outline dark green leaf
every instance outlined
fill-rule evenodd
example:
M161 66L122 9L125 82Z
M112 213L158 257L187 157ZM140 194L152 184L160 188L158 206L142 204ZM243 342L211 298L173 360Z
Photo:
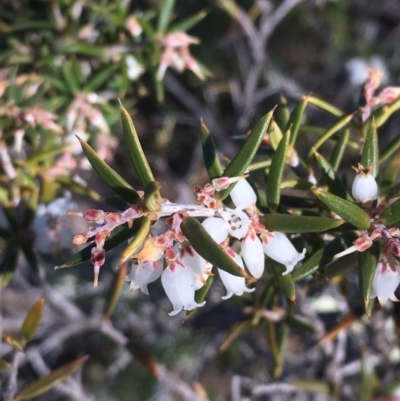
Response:
M160 7L160 9L157 28L157 33L160 35L164 35L166 32L171 19L173 10L175 5L175 0L162 0Z
M223 174L223 176L232 177L241 176L246 170L248 166L252 161L258 149L271 121L274 109L261 119L252 131L239 151L234 158L229 164ZM235 182L226 189L218 193L221 200L226 198L235 185Z
M276 283L279 288L283 291L290 301L295 302L296 296L294 283L291 274L287 274L283 275L282 273L286 271L286 267L276 262L273 262L272 267L274 278Z
M203 121L201 123L201 140L203 152L203 156L205 165L208 175L211 180L215 178L221 177L223 173L223 168L220 162L215 146L214 142L210 133Z
M304 279L313 274L318 270L323 254L323 249L321 249L316 252L308 259L296 270L292 273L292 277L294 282L296 282Z
M206 281L205 285L195 292L195 302L197 303L201 303L205 300L206 296L211 288L212 285L214 281L214 277L213 276L209 276ZM199 308L196 308L189 311L187 311L184 321L185 321L195 313L195 311ZM213 268L214 273L216 269L217 268Z
M370 216L364 211L359 207L353 203L334 195L324 191L320 190L313 190L314 194L318 197L318 199L324 203L328 208L341 217L361 229L366 230L370 227Z
M280 100L278 105L274 114L275 115L274 119L279 128L281 132L286 130L289 125L288 126L289 116L289 111L286 97L281 94L280 95Z
M142 202L140 197L133 187L129 184L114 170L96 154L96 152L84 141L78 138L81 144L83 150L85 154L92 166L96 172L116 193L129 202L134 204Z
M371 172L373 177L376 177L378 172L378 162L379 154L378 139L376 125L374 120L372 120L366 136L361 159L361 164L366 168L372 166Z
M282 138L274 155L272 160L267 179L267 197L268 207L272 210L276 210L279 204L280 200L280 187L284 169L286 161L286 157L289 146L290 132L288 131Z
M183 233L190 243L196 252L206 260L215 266L227 272L240 277L251 278L222 248L219 244L217 244L198 220L193 217L186 217L181 224L181 228Z
M344 116L344 112L333 105L321 99L317 98L313 96L306 96L305 98L307 99L308 103L309 103L317 107L322 110L327 112L332 115L336 117L340 117Z
M341 133L330 158L329 160L333 170L336 172L338 169L342 160L344 153L345 150L349 140L350 135L350 131L351 130L347 129L342 133Z
M396 224L400 219L400 199L397 199L396 201L388 205L380 214L380 220L386 225L390 226Z
M297 136L303 115L308 102L306 97L305 97L297 104L290 115L290 117L285 130L286 131L290 130L290 145L294 147L295 141L296 143Z

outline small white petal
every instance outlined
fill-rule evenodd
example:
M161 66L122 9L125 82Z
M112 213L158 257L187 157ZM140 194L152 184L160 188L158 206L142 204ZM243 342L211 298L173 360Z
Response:
M392 257L387 258L382 258L379 262L376 269L374 277L373 286L372 297L378 297L379 302L382 306L386 303L388 299L394 299L394 293L400 283L400 266L398 262Z
M173 270L168 266L163 272L161 276L162 285L167 295L173 306L173 311L169 313L170 317L179 313L182 309L189 310L205 305L205 301L199 304L195 302L194 297L195 293L194 286L194 280L192 272L188 269L176 264Z
M225 223L224 219L216 217L207 217L202 223L203 226L214 240L215 241L220 244L221 242L225 241L229 234L227 228L225 227Z
M192 248L191 252L185 251L183 255L184 256L180 256L179 260L184 266L188 268L192 271L195 282L195 290L200 289L206 282L209 276L210 270L211 272L212 265L210 264L195 251Z
M256 194L250 185L245 179L242 179L237 182L235 186L230 193L230 196L235 206L244 209L255 206L257 199Z
M240 208L237 208L233 211L226 211L220 210L219 212L226 223L224 227L226 228L231 236L235 238L240 239L244 238L247 234L248 230L249 230L250 220L249 216Z
M367 174L357 174L354 180L352 187L352 194L355 199L362 203L365 203L377 199L378 195L378 186L373 176L369 173Z
M262 244L259 238L255 235L248 235L242 240L241 245L242 256L247 267L252 276L258 279L263 273L265 264L264 257L264 253Z
M264 253L272 259L286 266L286 270L283 275L290 273L299 261L300 261L304 258L306 250L303 249L302 253L297 252L293 245L285 235L279 232L271 232L272 236L267 235L263 233L263 247Z
M155 281L161 276L163 268L162 262L161 261L154 266L153 262L148 262L141 265L134 265L131 272L126 276L126 280L131 282L130 287L130 291L134 291L135 289L140 288L144 294L150 295L149 294L147 287L148 284Z

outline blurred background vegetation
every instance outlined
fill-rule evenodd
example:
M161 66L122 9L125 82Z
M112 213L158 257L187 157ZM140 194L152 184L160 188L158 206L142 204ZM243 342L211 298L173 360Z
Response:
M0 22L0 147L1 155L0 188L1 310L0 333L15 335L29 309L41 295L47 299L42 321L19 366L18 390L57 367L83 355L90 356L80 373L37 400L194 400L198 399L223 400L370 400L376 395L393 394L399 372L400 352L395 334L399 332L397 305L377 312L369 322L343 294L357 278L355 273L315 289L306 296L299 288L297 304L289 306L305 318L294 321L284 351L274 355L270 326L279 326L279 310L273 311L269 321L253 328L243 325L251 307L250 297L220 304L222 288L215 286L203 309L182 325L182 317L169 318L167 301L159 283L150 285L150 297L123 287L121 298L111 318L113 326L104 326L102 318L109 289L116 273L118 249L102 269L99 287L92 288L92 268L89 264L53 271L74 252L72 237L84 229L79 219L64 216L66 210L110 207L100 200L112 194L91 170L74 136L84 139L135 188L139 185L123 147L118 97L130 112L157 180L164 183L163 196L175 202L195 202L193 187L207 182L199 139L200 119L204 120L223 155L231 159L254 123L284 98L290 109L304 96L311 93L350 113L360 105L361 88L369 69L377 67L385 72L383 85L399 86L400 60L400 9L397 0L311 0L207 1L2 0ZM304 124L328 127L334 121L310 105ZM379 141L383 146L398 135L398 118L394 118L383 128ZM8 375L0 375L1 397L7 401ZM0 357L10 363L10 344L0 344ZM312 136L305 137L304 150L313 142ZM346 162L356 164L356 152ZM282 330L272 331L288 337L282 324ZM333 338L323 337L333 329ZM153 377L157 366L159 379Z

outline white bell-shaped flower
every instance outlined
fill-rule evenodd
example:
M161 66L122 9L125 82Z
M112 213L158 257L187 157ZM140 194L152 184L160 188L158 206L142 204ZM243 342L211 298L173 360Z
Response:
M245 278L241 277L235 276L221 269L218 269L219 274L222 281L227 291L226 295L221 297L224 300L229 299L233 294L240 296L245 292L254 292L255 288L250 289L246 287ZM228 249L228 253L241 268L244 269L242 258L240 256L230 249Z
M230 193L230 196L235 206L244 209L255 206L257 199L256 194L253 189L248 182L244 179L240 179Z
M199 304L194 300L195 292L195 284L192 271L188 268L184 267L177 263L174 264L167 267L163 272L161 276L161 282L166 293L173 306L173 311L169 313L170 316L174 316L183 310L191 310L197 307L202 307L205 303L205 301Z
M228 232L231 236L235 238L240 239L244 238L249 230L250 220L249 216L241 208L237 208L234 210L219 210L220 214L226 223L224 227L228 230Z
M264 253L262 243L253 230L251 230L246 237L242 240L241 245L242 256L247 268L253 277L257 279L263 274L265 263Z
M207 217L202 223L203 226L210 235L214 240L216 242L219 244L224 241L225 241L228 236L228 229L227 229L225 220L221 218L217 217Z
M261 235L264 253L272 259L286 266L286 270L283 275L290 273L299 261L301 261L304 257L306 252L305 247L301 253L297 252L293 245L285 235L279 232L266 232Z
M163 265L162 261L157 262L159 263L149 262L142 264L137 265L133 265L131 272L126 276L125 281L131 281L130 286L130 290L131 292L139 288L140 288L143 293L149 295L147 285L156 280L161 276L163 269Z
M398 261L394 257L390 255L391 256L383 257L380 259L375 272L373 284L372 297L378 297L379 302L382 306L386 304L387 300L390 299L394 301L398 301L394 293L400 283L400 266Z
M179 260L183 265L191 270L193 274L195 285L195 290L197 290L204 286L208 278L211 274L212 265L203 258L195 251L190 247L190 249L186 249L179 255Z
M378 186L374 177L372 176L370 167L365 169L360 163L357 168L352 167L356 170L357 174L353 182L352 189L352 194L354 198L358 201L362 203L367 203L377 199L378 195Z

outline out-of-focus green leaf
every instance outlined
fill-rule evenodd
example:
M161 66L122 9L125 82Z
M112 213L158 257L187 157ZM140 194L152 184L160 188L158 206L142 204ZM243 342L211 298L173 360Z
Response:
M122 121L124 136L127 146L129 155L135 170L144 188L148 183L155 181L154 177L149 165L145 156L136 131L132 120L127 110L120 104Z
M320 149L318 148L322 145L335 134L352 120L354 113L353 113L342 118L327 130L325 132L315 143L313 146L312 150L309 152L307 161L308 160L310 162L312 158L313 154L314 151Z
M323 281L326 284L327 279L331 279L337 276L341 275L346 271L351 268L355 268L357 265L357 253L352 253L335 260L324 267L324 273L325 277ZM318 279L316 283L319 283Z
M85 85L84 90L88 92L91 92L98 91L103 84L109 80L110 80L111 76L115 69L115 65L112 65L102 69L91 76L89 82Z
M348 201L339 197L328 192L317 189L313 191L320 201L322 201L328 208L341 217L349 222L353 224L357 227L364 230L368 229L370 225L370 218L368 214L363 210L355 204Z
M379 163L380 165L390 159L393 154L399 151L400 147L400 136L396 136L386 147L382 152L379 157Z
M373 120L370 125L370 127L367 132L361 158L361 163L365 168L372 167L371 174L372 172L373 177L376 177L378 173L378 166L379 152L377 131L375 121Z
M304 391L313 392L311 393L320 394L326 396L330 396L331 392L329 383L319 380L301 379L297 379L290 382L293 385Z
M322 256L323 256L323 249L321 249L316 252L308 259L297 269L292 273L292 277L294 282L300 281L300 280L304 279L313 274L318 270Z
M338 176L330 164L322 155L315 151L315 157L325 182L324 182L328 187L331 193L340 197L344 199L350 200L352 199L348 193L342 181Z
M94 169L97 173L116 193L129 202L134 204L141 202L141 198L133 187L129 184L114 170L96 154L96 152L83 140L79 139L83 150L86 156Z
M309 181L305 179L291 179L289 180L283 180L282 179L280 188L282 189L286 188L302 190L308 190L313 187L314 184L313 184Z
M211 180L215 178L221 177L223 173L223 168L220 162L215 146L214 142L210 133L206 125L201 120L201 139L203 154L204 161L207 172L210 179Z
M138 228L135 236L129 244L122 253L120 257L120 265L124 264L134 255L139 251L150 231L150 219L147 217L143 217L140 222L138 222L139 227Z
M341 236L336 236L333 240L326 244L323 250L323 254L321 259L320 266L321 267L325 266L331 263L334 259L335 255L344 251L353 245L354 241L359 237L358 233L354 231L345 231ZM343 260L343 257L335 260L338 261Z
M282 138L274 155L272 160L267 179L267 197L268 207L272 210L276 210L279 204L280 200L280 186L281 182L286 159L287 152L289 147L290 131L288 131Z
M18 258L18 250L14 248L6 249L3 253L2 260L0 266L0 271L1 284L4 288L8 285L12 278L15 270L17 266Z
M120 211L123 211L127 209L130 205L130 204L120 197L116 195L115 196L111 196L104 199L105 202L116 209Z
M39 196L39 186L37 186L33 188L33 189L26 205L22 221L22 226L25 227L29 227L31 224L35 216L37 207L38 206Z
M65 53L75 53L93 57L100 58L104 57L106 51L104 47L102 47L92 44L90 44L82 42L76 42L78 43L74 43L63 45L61 45L59 49L60 54Z
M275 150L277 149L280 142L283 136L282 131L278 124L276 123L274 119L273 118L269 126L268 131L270 141L272 149Z
M48 375L32 383L20 392L17 395L14 401L18 401L31 399L45 393L50 390L58 384L66 379L70 376L86 361L87 357L81 357L53 371Z
M274 278L277 285L284 293L290 301L295 302L296 298L295 288L293 280L291 274L281 274L286 271L286 267L276 262L273 262L272 267Z
M343 158L344 152L348 143L350 135L350 131L351 130L347 129L341 133L330 158L330 163L332 167L333 171L337 171Z
M44 297L41 297L33 306L29 311L25 318L20 331L22 336L25 340L27 342L31 341L35 334L40 324L45 303Z
M385 225L390 226L395 224L400 221L400 199L397 199L396 201L388 205L380 214L380 219Z
M170 27L169 32L173 32L182 31L186 32L189 30L201 21L207 15L208 11L204 10L201 11L177 23L175 23Z
M109 320L111 316L120 297L121 292L123 284L124 284L128 266L125 262L124 264L120 265L118 272L115 276L114 281L111 287L108 297L106 310L104 314L104 319Z
M223 176L230 177L234 177L242 175L246 170L248 166L252 161L258 149L271 121L274 110L273 109L259 121L252 131L239 151L224 171ZM219 198L222 200L226 198L235 185L237 183L233 183L226 189L219 192Z
M160 5L160 9L157 27L157 33L160 35L164 35L166 32L171 19L173 10L175 5L175 0L162 0Z
M131 340L127 344L126 346L130 353L147 369L153 378L157 378L159 374L158 369L158 365L156 360L154 356L148 348L142 344L136 342Z
M4 335L3 337L3 341L7 344L11 346L15 352L20 352L24 350L26 343L24 339L18 339L10 335Z
M67 84L68 85L66 85L70 94L73 95L78 92L79 88L79 83L74 75L72 70L71 69L69 65L68 67L65 63L61 63L60 70L64 79Z
M286 131L290 130L290 145L294 147L295 141L296 143L297 136L301 122L305 109L307 105L307 97L305 97L297 104L290 115L290 117L285 130Z
M269 231L277 231L287 233L302 233L321 232L333 229L346 222L343 220L322 217L278 214L268 214L261 217L261 221Z
M399 99L389 105L386 109L383 114L378 117L375 118L377 128L381 127L394 113L400 109L400 97Z
M217 244L198 220L192 217L186 217L181 224L181 228L183 233L197 253L213 265L227 272L240 277L251 278L223 249Z
M345 113L341 110L335 106L321 99L317 98L313 96L306 96L305 98L307 99L308 103L309 103L326 112L336 117L340 117L344 116Z
M300 318L298 318L292 315L290 315L286 317L285 322L289 327L303 332L316 333L316 328L310 323L308 323L304 321Z
M133 237L135 237L137 233L140 228L143 217L134 221L132 226L130 229L127 223L123 225L117 226L112 232L105 242L104 248L106 252L112 249ZM62 265L54 267L55 269L68 268L82 263L90 260L91 256L91 250L96 244L92 243L74 255L70 258Z
M71 144L65 144L60 146L52 147L39 151L31 155L24 161L22 163L30 168L38 167L37 166L37 164L53 158L61 154L66 150L70 148L71 148Z
M361 368L361 382L360 391L358 399L360 401L371 401L375 391L380 385L377 377L374 371L374 366L370 360L370 356L367 350L363 349L362 355Z
M372 292L372 287L375 273L379 257L379 244L374 242L373 246L363 252L358 252L359 264L359 286L366 311L370 300Z

